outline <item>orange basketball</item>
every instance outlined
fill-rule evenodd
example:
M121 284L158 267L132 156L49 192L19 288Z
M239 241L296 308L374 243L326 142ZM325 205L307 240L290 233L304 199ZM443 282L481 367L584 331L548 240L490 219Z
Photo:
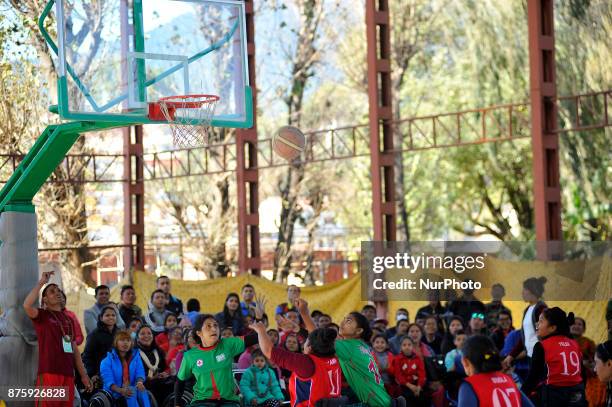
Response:
M305 143L305 136L298 128L291 126L282 126L277 132L272 141L272 146L275 153L288 161L294 161L304 151Z

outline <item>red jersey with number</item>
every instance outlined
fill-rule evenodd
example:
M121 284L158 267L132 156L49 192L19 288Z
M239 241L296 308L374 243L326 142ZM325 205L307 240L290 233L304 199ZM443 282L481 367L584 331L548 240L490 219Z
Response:
M546 384L562 387L569 387L580 384L582 381L581 371L582 361L582 353L576 341L560 334L546 338L540 342L544 350L544 357L548 372Z
M508 407L521 407L521 395L516 385L510 376L500 372L492 372L488 373L481 373L473 375L464 380L470 384L478 400L478 407L495 407L499 406Z
M341 390L341 369L337 357L323 358L312 355L306 355L313 361L315 366L315 370L313 375L307 378L299 377L296 373L292 373L289 383L289 390L291 398L291 407L314 407L316 402L321 399L339 397Z
M414 353L412 353L409 357L401 353L392 358L389 364L388 372L395 377L397 383L401 385L408 383L422 387L425 385L426 379L426 372L423 360Z

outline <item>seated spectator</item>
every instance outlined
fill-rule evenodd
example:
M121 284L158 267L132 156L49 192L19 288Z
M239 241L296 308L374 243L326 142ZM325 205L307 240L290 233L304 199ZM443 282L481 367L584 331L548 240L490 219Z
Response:
M387 338L391 339L392 338L397 335L397 326L399 325L400 321L404 320L409 322L409 315L408 311L404 308L400 308L396 311L395 318L396 324L395 326L388 329L386 333ZM398 353L399 351L399 345L398 347Z
M184 313L182 301L176 297L171 294L171 283L169 277L165 276L159 276L157 279L157 289L163 291L166 301L165 308L179 317Z
M177 354L185 348L182 328L178 327L170 329L169 334L168 351L166 354L166 364L168 367L168 372L171 376L175 376L178 371L175 367L175 359Z
M252 352L258 349L258 345L252 345L254 346L248 348L239 356L237 366L238 369L248 369L252 364Z
M170 371L174 371L178 372L180 369L184 354L187 351L198 346L198 342L195 338L195 332L193 328L184 332L183 340L184 344L184 349L176 352L176 356L169 354L167 358L171 360L174 359L174 367L170 366Z
M278 346L280 342L278 330L274 329L269 329L268 328L267 333L271 340L274 346Z
M454 344L455 348L448 352L445 357L445 367L448 372L457 372L464 375L463 367L461 363L462 353L462 349L467 339L467 336L464 330L460 330L455 333L454 338Z
M135 304L136 300L136 295L133 286L129 285L125 285L121 287L120 298L121 298L120 303L118 307L120 315L123 321L127 323L129 321L142 318L142 310Z
M176 315L170 313L166 315L164 322L164 331L156 335L155 341L160 348L166 353L168 353L169 332L174 329L178 325L178 321Z
M114 341L113 348L102 361L100 367L100 373L102 380L104 390L109 391L114 400L123 400L128 407L150 407L149 397L144 385L145 379L145 373L139 352L133 351L131 337L127 331L121 331L116 334Z
M433 404L438 406L443 404L444 400L444 387L441 385L440 378L435 368L431 367L432 358L434 355L433 350L422 341L424 334L423 328L417 324L414 323L409 326L407 336L412 339L414 353L424 362L426 369L427 380L425 393L430 397Z
M96 303L91 308L84 310L84 323L87 336L97 327L98 318L102 308L107 305L112 305L117 308L114 304L110 303L110 289L105 285L100 285L95 288L95 295ZM117 310L117 325L119 329L125 329L126 327L125 322L121 318Z
M287 303L282 303L277 306L275 311L275 315L284 315L290 310L295 309L294 303L296 299L300 298L301 291L299 287L295 285L289 285L287 288Z
M387 390L390 394L394 394L396 392L390 391L392 382L388 371L394 355L388 350L388 342L386 337L383 333L372 337L371 343L372 343L373 352L378 368L379 372Z
M487 331L484 319L485 315L481 313L476 312L471 315L468 326L467 332L468 336L479 335L486 335Z
M415 406L429 406L430 404L426 397L424 389L426 382L426 375L424 361L415 353L414 349L417 345L410 336L405 336L401 342L400 348L401 350L399 354L393 358L390 365L389 372L394 378L396 382L401 388L400 393L406 400L406 405Z
M311 317L311 318L315 324L315 326L318 326L318 320L321 315L324 313L319 310L313 310L310 315Z
M75 336L74 341L77 345L81 345L84 340L82 329L78 318L75 313L67 309L66 308L67 297L63 290L59 290L62 297L61 306L63 312L69 317L72 322L73 326L73 331Z
M243 300L240 304L241 312L244 317L250 315L254 318L255 313L254 309L256 305L255 300L255 288L250 284L245 284L242 288L241 292Z
M268 367L267 361L261 350L255 349L252 354L252 364L243 374L240 381L240 390L244 398L244 404L247 405L271 407L278 407L285 400L281 390L278 379L272 369Z
M395 332L396 332L395 336L391 337L389 340L389 347L391 351L394 355L399 354L400 350L401 340L407 333L410 325L409 321L406 319L402 319L398 321L398 322L395 328Z
M499 350L502 350L506 338L510 332L514 330L514 328L512 325L512 317L510 312L501 309L497 315L497 327L491 335L491 339Z
M446 332L442 341L441 350L441 354L445 355L451 350L455 348L454 343L454 337L456 333L460 330L464 330L464 322L462 318L458 316L454 316L449 319L448 331Z
M199 314L200 316L200 304L198 300L194 298L192 298L187 301L187 316L192 326L195 324L196 319Z
M138 332L137 337L136 348L140 355L145 371L145 385L153 394L159 405L161 405L167 396L173 391L174 381L169 377L168 370L166 363L166 355L157 345L154 339L153 332L149 326L143 325Z
M415 319L415 323L421 327L422 329L424 326L424 324L427 317L427 315L423 313L417 313Z
M463 321L469 321L473 313L485 314L485 305L474 296L474 290L470 288L466 288L462 290L463 294L458 298L450 303L447 310L452 313L452 315L460 316Z
M494 284L491 288L491 292L492 302L485 304L485 323L488 331L491 333L498 328L498 319L499 313L503 311L511 315L510 310L503 304L502 300L505 295L505 289L503 285L499 284Z
M117 319L117 314L114 307L108 305L103 307L99 316L98 325L87 337L85 348L82 356L85 367L95 387L99 388L103 385L100 376L100 365L102 361L113 348L115 336L118 330L116 323Z
M423 327L425 335L422 341L431 348L435 352L433 353L437 355L441 354L441 350L442 338L438 331L438 319L435 315L431 315L426 317L425 322Z
M332 317L326 314L321 314L318 320L317 328L327 328L332 322Z
M145 315L144 321L156 335L164 332L165 328L164 324L168 315L172 314L172 312L166 309L166 298L164 293L162 290L158 289L151 294L151 303L150 312Z
M339 325L335 324L336 323L332 323L327 327L336 331L336 333L339 333L340 328Z
M388 326L388 322L386 319L382 318L378 318L373 322L372 327L373 331L375 329L379 331L386 336L387 326Z
M226 327L221 330L221 337L224 338L229 338L234 337L233 331L231 327Z
M362 308L361 313L361 314L365 316L369 323L372 324L376 318L377 312L376 307L372 305L368 304Z
M134 342L136 342L137 336L138 331L142 325L142 320L140 319L134 319L130 321L128 325L128 329L132 338Z
M598 380L594 371L595 365L595 356L596 346L594 341L583 335L586 330L586 322L583 318L575 317L574 324L570 327L570 331L574 339L577 343L582 353L583 361L583 371L586 378L585 391L589 406L598 406L605 404L605 394L606 392L605 385Z
M223 311L219 312L215 316L221 330L225 328L231 328L234 336L240 336L244 334L246 330L246 327L240 306L240 301L238 295L235 293L229 293L226 298Z

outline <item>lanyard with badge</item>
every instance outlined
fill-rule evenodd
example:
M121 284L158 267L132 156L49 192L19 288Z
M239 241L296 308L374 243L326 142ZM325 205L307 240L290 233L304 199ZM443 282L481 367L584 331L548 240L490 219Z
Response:
M51 311L51 314L58 324L59 324L62 335L62 346L65 353L73 353L72 344L72 325L69 319L67 320L68 324L67 325L69 331L67 335L64 329L64 324L65 320L60 321L55 312ZM66 316L62 312L58 313L64 317Z

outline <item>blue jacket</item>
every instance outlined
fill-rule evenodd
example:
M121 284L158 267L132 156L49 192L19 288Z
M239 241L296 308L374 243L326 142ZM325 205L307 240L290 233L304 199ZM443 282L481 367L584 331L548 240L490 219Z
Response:
M121 387L123 386L122 375L122 366L120 358L115 349L112 349L102 361L100 367L100 376L103 382L103 389L111 393L115 399L122 397L120 394L111 390L111 386L114 385ZM139 352L132 350L132 358L129 365L129 372L130 386L135 386L138 379L142 379L143 383L146 378L142 361ZM143 398L144 403L143 407L150 407L148 396Z

